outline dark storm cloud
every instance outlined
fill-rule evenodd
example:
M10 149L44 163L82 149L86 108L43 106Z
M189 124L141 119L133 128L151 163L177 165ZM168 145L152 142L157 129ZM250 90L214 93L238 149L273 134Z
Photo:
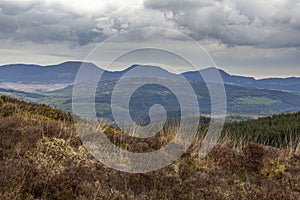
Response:
M158 9L165 13L166 18L174 23L177 28L184 30L194 38L200 40L209 38L218 40L230 46L241 45L245 45L261 47L295 47L300 46L300 1L292 0L259 1L257 0L250 1L246 0L233 0L215 1L211 0L199 1L195 0L179 1L168 0L164 1L154 0L146 0L144 4L147 9Z
M2 0L4 1L0 1L1 11L3 13L9 15L18 15L32 9L35 6L39 4L39 2L26 1L22 1L6 0Z
M28 41L36 43L66 42L75 43L80 45L84 45L89 43L98 42L114 34L134 28L149 26L157 26L170 27L166 21L162 12L153 10L149 11L142 9L128 9L126 6L121 9L116 6L105 6L95 12L91 12L90 9L84 10L80 10L80 8L75 8L68 5L63 1L39 1L35 0L27 1L16 1L0 0L0 40L7 39L15 41ZM106 3L97 1L95 5L104 4Z
M132 7L120 7L117 1L115 5L105 6L96 12L82 11L75 10L67 4L59 1L48 1L26 0L22 1L12 0L0 0L0 39L4 40L23 41L28 41L36 43L67 42L75 44L84 45L89 43L98 42L114 34L134 28L138 28L148 26L157 26L176 29L182 31L197 40L215 40L223 43L229 46L250 46L270 48L285 47L300 47L300 2L295 0L254 1L244 0L226 0L222 1L206 0L167 0L163 1L159 0L146 0L138 6ZM111 1L98 2L98 4L104 4Z
M82 45L92 42L99 37L101 38L102 34L94 31L95 23L92 19L85 15L80 15L71 11L59 4L53 4L49 5L45 2L39 1L20 2L14 1L0 1L0 23L1 27L0 32L0 39L8 39L18 41L30 41L36 43L65 42L71 42L78 43Z

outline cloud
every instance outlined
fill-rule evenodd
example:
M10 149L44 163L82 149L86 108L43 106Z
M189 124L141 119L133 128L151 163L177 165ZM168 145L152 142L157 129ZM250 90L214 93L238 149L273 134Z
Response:
M0 0L0 40L25 41L25 42L42 43L65 42L74 45L84 45L101 41L114 34L136 28L151 26L165 27L182 31L197 40L209 40L221 42L229 46L251 46L267 48L288 47L300 47L300 11L299 0L277 0L271 1L251 0L182 0L167 0L163 1L159 0L133 0L129 1L113 0L102 0L104 1L90 0L83 1L77 0L67 0L63 1L55 0Z
M284 0L266 1L254 0L250 1L246 0L233 0L215 1L211 0L199 1L194 0L180 1L175 1L169 0L165 1L151 0L146 0L144 4L146 8L151 9L160 10L165 13L171 13L168 19L174 22L176 28L183 30L197 40L203 40L208 38L220 41L230 46L243 45L262 47L296 47L300 46L300 22L299 1L295 0Z
M29 0L18 1L14 0L2 0L0 3L2 13L9 15L17 15L21 13L23 13L27 11L32 9L34 6L38 4L38 2L37 1Z
M48 3L45 1L30 1L26 2L12 1L1 1L0 5L1 9L0 16L0 22L1 26L0 35L0 39L6 39L8 38L15 41L30 41L34 43L68 42L77 42L80 44L86 44L93 41L97 37L101 37L101 34L96 34L93 30L95 25L88 15L81 15L72 10L70 10L56 3Z
M15 0L11 1L5 0L0 1L0 39L9 39L15 41L31 41L35 43L68 42L75 44L84 45L95 42L99 42L112 35L118 33L132 29L148 26L160 26L172 28L170 22L166 21L163 13L158 10L151 10L143 9L142 1L133 1L128 5L121 1L97 1L90 0L83 3L79 1L60 1L56 0L40 1L36 0L26 1L19 1Z

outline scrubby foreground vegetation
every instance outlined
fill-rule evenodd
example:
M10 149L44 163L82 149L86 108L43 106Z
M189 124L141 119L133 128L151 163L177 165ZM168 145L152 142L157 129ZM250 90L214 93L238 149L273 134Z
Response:
M207 127L205 120L199 131L199 138L182 157L171 165L158 171L145 174L131 174L114 170L105 166L93 158L82 145L76 133L72 115L54 109L48 106L29 103L5 97L0 97L0 193L1 199L300 199L300 158L299 149L300 113L283 115L251 121L226 124L223 135L219 143L205 158L199 159L198 150L201 144L200 140L201 134ZM131 151L151 151L168 142L172 136L162 133L152 139L136 141L112 126L103 126L102 128L109 138L118 145ZM165 129L170 131L173 127Z

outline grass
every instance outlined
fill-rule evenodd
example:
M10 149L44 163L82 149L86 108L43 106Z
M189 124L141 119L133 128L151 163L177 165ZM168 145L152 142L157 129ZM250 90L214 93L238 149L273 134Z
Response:
M243 127L253 127L244 129L246 133L259 125L269 122L280 125L286 123L290 119L289 127L299 127L297 119L300 114L283 115L267 119L227 124L225 128L225 133L218 143L208 155L200 159L198 154L203 134L207 128L204 123L199 130L198 136L186 153L179 159L169 166L154 172L143 174L133 174L117 171L102 164L93 158L82 145L78 137L73 123L74 116L48 106L28 103L7 97L0 97L0 191L1 199L298 199L300 195L300 157L299 146L289 146L289 141L282 140L281 149L267 144L271 141L264 141L264 137L259 137L261 132L256 132L250 137L242 136L244 131L237 132ZM98 129L103 131L111 141L122 148L135 152L141 152L154 151L169 142L173 137L172 133L176 130L177 121L171 121L159 134L147 139L132 138L114 126L102 125ZM275 125L269 124L264 130L272 130ZM229 130L236 130L235 134L230 135ZM249 141L256 138L255 142Z

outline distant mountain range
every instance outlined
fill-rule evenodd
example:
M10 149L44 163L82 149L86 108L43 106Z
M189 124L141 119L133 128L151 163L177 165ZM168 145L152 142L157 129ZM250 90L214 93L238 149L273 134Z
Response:
M273 78L256 80L252 77L247 77L231 75L220 69L218 69L225 84L225 88L227 96L227 113L234 115L256 117L281 113L294 112L300 111L300 78ZM0 82L17 83L23 86L29 85L33 87L40 84L43 85L66 84L66 88L45 91L39 90L27 92L21 91L17 88L2 88L0 83L0 95L9 95L21 99L38 103L44 103L66 111L72 111L72 97L73 85L78 71L82 63L80 62L66 62L61 64L48 66L30 65L25 65L21 64L0 66ZM111 96L115 86L119 79L129 72L135 71L135 76L142 77L150 74L154 77L173 80L176 85L176 79L181 75L185 77L190 83L197 95L201 113L205 114L209 114L211 105L210 95L201 75L209 76L217 69L213 68L209 68L198 71L185 72L179 75L171 73L159 67L144 65L134 65L122 71L106 71L90 63L84 63L84 66L93 74L102 73L103 75L95 96L96 104L96 109L98 116L107 117L111 117ZM132 97L130 104L131 114L137 118L142 113L147 115L150 106L154 104L158 104L166 106L169 110L171 114L176 116L180 107L177 100L169 90L155 85L148 85L137 90ZM119 110L125 110L121 106ZM124 95L128 91L123 91ZM10 84L1 84L4 86ZM88 73L87 77L92 74ZM84 98L81 102L85 102Z
M36 83L43 84L54 84L66 83L70 84L74 83L76 75L82 63L83 62L67 62L56 65L41 66L39 65L33 65L15 64L0 66L0 82L16 82L28 84ZM293 92L300 92L300 77L280 78L269 78L256 80L254 77L249 77L231 75L220 69L218 69L225 84L227 84L265 89L290 91ZM134 65L122 71L105 71L102 69L91 63L84 63L84 67L88 67L96 73L103 73L102 80L113 79L120 79L125 73L140 65ZM153 66L143 66L143 70L142 73L150 73L158 77L169 78L174 78L179 75L173 74L161 68ZM181 74L187 79L190 80L203 82L203 78L198 74L209 74L214 68L208 68L198 71L200 72L194 71L186 72Z
M287 91L300 92L300 77L278 78L272 78L258 79L258 80L252 77L239 76L235 75L231 75L220 69L218 69L225 84L237 85L242 86L258 88L264 89L281 90ZM190 72L186 72L182 74L189 80L191 80L204 81L199 76L197 72L192 71ZM201 73L210 73L208 72L213 69L210 68L209 68L199 71Z
M0 66L0 82L16 82L28 84L37 83L45 84L54 83L73 83L75 79L77 73L82 63L80 62L67 62L56 65L41 66L39 65L15 64ZM86 66L99 70L96 65L92 64L86 63Z

